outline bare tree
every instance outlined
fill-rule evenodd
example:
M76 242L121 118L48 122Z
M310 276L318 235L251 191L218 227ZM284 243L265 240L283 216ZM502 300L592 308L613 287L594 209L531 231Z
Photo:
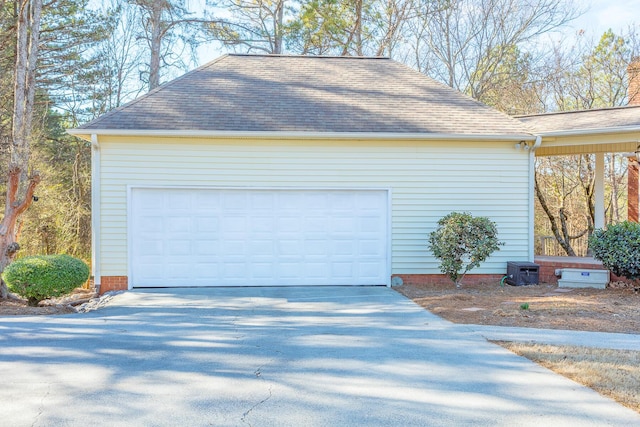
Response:
M383 55L392 56L397 48L404 42L409 21L415 17L417 0L340 0L334 1L308 0L302 2L299 9L287 27L289 36L288 43L293 51L304 54L324 54L364 56L373 55ZM429 3L433 0L422 0Z
M212 19L207 28L212 37L226 45L235 48L241 47L249 51L256 51L271 54L281 54L284 50L284 38L287 30L285 26L287 15L287 0L209 0L208 5L214 7L225 8L232 16L225 20L216 20Z
M185 0L127 0L140 9L142 26L141 37L146 41L149 51L148 76L148 86L150 91L160 85L162 65L184 65L184 52L175 49L192 49L192 58L195 54L195 49L200 41L198 37L203 28L209 21L201 18L197 18L187 9Z
M96 96L93 97L94 103L92 110L95 115L99 115L119 106L141 94L143 87L139 82L138 70L143 61L143 49L138 45L136 23L141 20L139 8L129 7L125 4L119 4L119 0L111 0L111 7L117 18L109 38L104 40L100 45L98 49L99 56L102 60L101 69L98 75L100 79L97 85Z
M579 15L573 0L540 0L535 2L519 0L446 0L433 3L423 2L419 11L419 19L412 22L413 32L417 38L413 44L417 68L424 72L477 99L481 99L486 89L493 86L489 82L493 80L513 54L514 49L526 48L542 35L558 29Z
M385 3L380 16L380 23L379 27L380 33L380 37L378 37L378 47L376 52L376 56L385 56L392 57L397 46L401 43L405 36L405 32L407 25L411 20L416 18L416 5L417 1L411 0L389 0Z
M585 185L593 189L593 177L583 182L579 173L575 167L575 161L579 161L581 156L576 157L546 158L537 160L535 178L535 191L538 202L545 215L553 235L558 243L568 256L577 256L572 242L587 234L593 223L590 216L580 214L586 211L586 207L583 203L584 199L578 197L579 190ZM538 222L542 219L538 214ZM538 224L537 229L542 228Z
M619 36L608 30L597 41L591 41L581 32L576 42L568 46L556 45L546 63L546 74L537 87L540 91L539 98L550 110L575 110L621 106L627 104L628 82L627 67L638 53L638 44L635 37L633 28ZM590 235L593 231L595 213L594 194L594 156L575 156L566 158L560 157L546 159L537 163L536 195L541 208L536 217L537 229L541 234L552 233L561 247L570 255L577 249L573 243L578 237ZM613 154L607 154L605 165L606 218L609 223L620 221L620 205L624 205L625 183L627 160ZM574 185L558 185L563 180ZM562 225L567 223L566 234Z
M41 16L42 12L42 0L22 0L17 4L16 43L16 61L14 77L14 104L12 122L12 140L10 146L10 161L8 171L8 175L4 217L0 223L0 273L12 261L20 247L16 240L19 232L17 225L18 218L28 209L32 202L34 191L40 181L40 175L34 170L28 177L31 132L34 111L36 66L38 55ZM6 299L7 293L6 283L2 282L0 286L0 296Z

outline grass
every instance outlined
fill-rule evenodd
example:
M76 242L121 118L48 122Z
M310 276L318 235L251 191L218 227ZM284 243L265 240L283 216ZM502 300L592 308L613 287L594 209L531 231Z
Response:
M572 380L591 388L601 394L610 397L619 403L640 413L640 351L600 349L595 348L572 346L561 346L494 341L498 344L517 354L533 361L547 368Z

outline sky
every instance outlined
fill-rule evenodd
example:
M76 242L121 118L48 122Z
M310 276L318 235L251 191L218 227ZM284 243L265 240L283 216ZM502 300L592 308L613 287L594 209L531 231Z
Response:
M640 0L574 0L579 6L587 10L584 14L568 25L566 29L560 34L560 39L573 38L580 30L584 30L585 34L589 39L598 40L603 33L610 28L616 33L626 30L630 24L640 24ZM209 44L198 50L199 63L203 64L216 58L224 53L225 49ZM188 7L192 10L202 10L206 0L187 0ZM91 0L89 4L98 5L105 3L98 0Z
M615 33L619 33L623 30L627 30L629 25L636 24L640 25L640 0L575 0L580 7L586 10L584 14L567 26L560 36L563 38L573 38L580 30L584 30L586 36L594 40L598 40L603 33L611 28ZM214 59L223 53L224 49L212 51L211 45L206 50L200 53L200 64ZM203 4L205 0L189 0L190 5L195 8Z
M610 28L616 33L627 28L631 24L640 24L640 0L592 0L584 7L591 5L584 15L577 19L570 25L572 30L576 32L581 29L586 31L589 36L593 36L597 38Z

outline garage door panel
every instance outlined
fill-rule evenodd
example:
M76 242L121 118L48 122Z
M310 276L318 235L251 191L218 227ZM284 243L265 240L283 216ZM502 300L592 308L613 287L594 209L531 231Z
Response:
M381 248L377 245L377 241L373 240L364 240L360 241L358 254L361 255L361 258L372 257L377 259L384 255Z
M220 193L214 192L203 192L197 195L197 203L193 207L194 212L208 212L212 210L219 210L222 205L220 198Z
M328 256L330 252L329 253L328 242L324 239L306 239L304 245L306 249L305 253L312 257L320 255L321 256Z
M386 191L352 190L252 190L151 189L133 188L131 194L131 234L130 239L131 267L130 276L134 287L155 286L247 286L327 285L346 284L357 285L386 284L388 280L388 196Z
M190 233L191 229L191 219L188 217L183 217L173 214L165 219L164 226L163 228L169 233Z
M326 233L328 229L328 219L324 216L315 216L311 217L304 217L304 228L307 233Z
M254 258L257 258L263 256L270 258L274 257L273 256L274 250L274 244L273 240L267 239L252 239L249 243L249 253L251 253Z
M290 256L294 256L301 253L303 246L299 240L297 239L294 240L290 238L290 234L287 234L286 237L279 241L277 245L277 256L284 256L282 257Z
M277 224L277 231L283 233L288 233L286 232L295 233L299 233L302 229L302 223L301 218L297 217L289 216L278 217Z
M358 219L358 230L362 233L374 233L377 237L383 230L383 224L381 224L378 217L373 215L366 216L360 216Z
M266 281L273 277L276 271L275 272L274 264L270 262L254 262L251 267L252 271L252 276L257 279L261 279L261 281Z
M276 198L275 194L265 192L257 193L250 193L250 198L251 208L254 210L261 210L271 212L276 204Z
M329 204L328 197L326 193L309 193L304 196L304 204L309 208L313 210L325 210L329 208Z
M328 195L329 199L329 205L331 210L347 210L352 211L356 207L355 204L354 195L349 193L332 193Z
M246 233L247 229L247 218L239 216L241 214L225 214L221 219L221 232L225 234L229 234L238 232L241 233Z
M222 265L222 275L224 278L231 279L244 278L246 275L245 271L247 266L245 260L238 260L236 261L228 261Z
M209 258L208 256L212 257L216 255L219 255L218 244L217 240L211 239L211 237L207 235L207 240L194 240L194 248L195 256L201 257L205 257L205 259Z
M221 198L222 208L227 211L233 210L237 210L246 211L249 206L248 203L248 192L238 191L224 191Z
M144 221L140 221L136 224L141 232L152 233L158 233L162 231L163 227L163 218L158 216L146 215Z
M245 256L246 251L245 250L245 246L246 242L243 240L223 240L223 244L221 245L220 256L224 258L224 257Z
M249 224L249 230L254 233L267 233L271 234L273 230L275 220L273 216L255 215Z
M199 216L194 219L195 231L199 233L215 233L219 232L219 223L218 218L214 217ZM199 213L199 215L204 215L203 213ZM210 216L213 213L209 212L209 213Z

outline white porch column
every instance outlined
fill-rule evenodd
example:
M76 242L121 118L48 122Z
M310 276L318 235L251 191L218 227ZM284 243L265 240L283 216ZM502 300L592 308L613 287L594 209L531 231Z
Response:
M597 230L605 227L605 214L604 191L604 171L605 167L604 158L604 153L595 153L595 175L594 192L595 214L595 221L594 225Z
M91 206L92 210L91 214L92 272L94 279L94 284L96 292L100 293L101 277L101 231L100 226L101 222L100 181L101 171L100 148L97 134L91 134L91 145L92 149L91 154Z

